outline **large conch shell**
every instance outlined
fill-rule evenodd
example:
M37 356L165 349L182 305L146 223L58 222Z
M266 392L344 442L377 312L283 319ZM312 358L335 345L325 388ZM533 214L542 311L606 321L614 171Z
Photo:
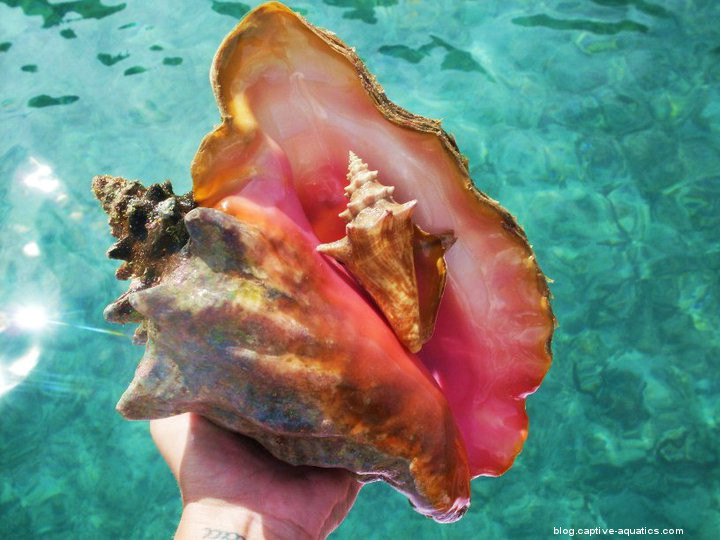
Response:
M260 207L240 196L225 199L225 211L198 207L183 216L190 240L182 250L155 259L160 272L152 284L122 296L144 328L147 347L134 379L118 404L118 411L130 419L160 418L188 411L200 413L223 427L254 437L276 456L289 463L344 468L355 472L362 481L385 480L407 495L415 509L440 521L455 521L469 505L469 477L463 444L445 399L425 369L400 346L389 329L314 250L316 243L279 210ZM107 186L115 186L122 195L135 190L137 183L114 177L97 177L93 185L99 198L107 200ZM118 204L106 205L114 224L126 223L133 215L120 195ZM137 269L145 251L137 246L137 261L131 256L125 264ZM175 197L165 199L172 206Z
M253 436L277 456L292 463L345 467L365 479L382 478L406 494L418 511L439 521L458 520L469 504L469 479L478 475L500 475L510 467L527 437L526 397L536 390L550 366L554 322L547 285L526 237L512 215L474 187L455 141L436 121L416 116L392 103L352 49L331 33L315 27L283 5L272 1L253 10L224 40L213 61L211 80L223 122L205 137L192 163L193 189L191 200L170 196L156 204L118 179L95 182L129 192L118 200L105 188L98 190L115 232L136 231L131 250L120 253L129 263L119 277L132 277L130 290L109 310L119 322L142 321L138 341L147 340L146 354L118 408L128 418L154 418L194 410L225 427ZM408 309L408 322L384 308L381 314L382 294L369 295L372 281L393 282L397 277L363 275L340 248L347 269L316 251L318 244L334 243L347 234L345 184L349 151L355 151L379 177L392 183L397 201L413 202L413 259L419 310ZM125 199L146 209L141 225L126 224ZM170 249L157 251L143 241L144 226L147 239L173 237ZM382 243L399 236L407 246L409 221L405 220L400 233L385 230ZM377 206L396 204L371 185ZM453 231L457 242L446 254L448 238L443 232ZM405 344L404 348L387 323L392 319ZM174 228L170 235L157 235L157 226ZM177 248L183 234L189 234L189 244ZM165 220L169 206L180 210ZM416 355L410 351L429 338Z
M413 224L412 216L417 200L399 204L391 197L395 188L379 183L377 171L370 171L358 156L349 152L348 183L344 193L350 199L345 210L338 215L347 222L346 236L336 242L318 245L317 250L342 262L376 302L400 340L412 352L419 351L423 343L430 338L446 277L444 252L455 239L450 232L440 236L431 235ZM415 252L429 244L439 245L438 256L434 259L418 258L420 263L428 261L432 266L427 270L436 274L437 292L428 299L432 304L421 310L420 297L416 275Z

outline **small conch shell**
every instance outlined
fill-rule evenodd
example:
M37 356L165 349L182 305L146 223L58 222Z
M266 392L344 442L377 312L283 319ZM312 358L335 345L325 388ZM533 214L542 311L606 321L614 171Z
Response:
M399 204L392 197L394 187L381 184L377 179L378 171L370 171L365 163L354 153L349 152L348 183L344 193L350 199L345 210L339 216L347 221L346 236L337 241L317 246L318 251L333 257L343 264L375 301L387 319L400 341L412 352L417 352L430 337L445 280L444 263L434 265L442 268L439 286L434 287L436 297L427 299L431 313L421 303L416 272L416 252L435 238L417 227L411 219L417 200ZM446 239L450 236L445 234L437 243L442 246L440 258L451 242Z

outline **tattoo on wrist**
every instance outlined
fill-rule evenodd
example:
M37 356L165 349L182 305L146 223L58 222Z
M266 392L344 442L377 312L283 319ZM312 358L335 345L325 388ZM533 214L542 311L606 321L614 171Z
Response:
M244 536L234 532L208 528L202 528L205 533L202 539L213 540L246 540Z

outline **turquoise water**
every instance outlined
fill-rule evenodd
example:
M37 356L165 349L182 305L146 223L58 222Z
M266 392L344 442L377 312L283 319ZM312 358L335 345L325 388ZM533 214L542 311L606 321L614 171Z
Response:
M474 481L472 510L457 524L442 527L412 512L404 498L383 484L368 485L334 538L498 538L527 539L555 537L554 528L682 528L685 538L715 539L720 532L719 392L720 310L720 2L713 0L579 0L575 1L329 0L292 2L315 23L331 29L360 52L391 98L414 112L442 119L467 156L477 185L518 215L552 284L559 326L554 341L555 362L541 389L527 401L531 422L529 440L513 468L501 478ZM153 182L170 177L180 193L190 188L189 164L200 140L218 118L206 75L218 42L253 3L183 0L149 2L0 0L0 533L1 538L168 538L179 520L180 504L175 483L150 441L146 423L125 422L113 409L143 351L101 319L102 308L125 288L112 277L116 264L103 256L111 241L104 216L88 189L92 175L103 172ZM47 314L46 325L37 324L40 308Z

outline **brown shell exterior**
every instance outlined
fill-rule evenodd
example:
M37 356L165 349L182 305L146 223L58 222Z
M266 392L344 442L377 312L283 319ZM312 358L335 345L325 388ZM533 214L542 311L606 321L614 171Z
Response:
M104 316L108 321L117 323L142 322L135 334L136 344L144 343L146 336L145 328L140 316L129 303L129 295L156 285L165 271L176 264L177 254L189 239L183 220L184 216L196 206L191 193L176 197L169 181L146 188L138 181L107 175L97 175L92 182L92 190L108 215L112 235L119 240L107 250L107 257L124 261L115 273L118 280L132 280L129 289L105 309Z
M253 437L277 457L291 464L345 468L356 473L360 481L384 480L407 495L417 510L439 521L455 521L463 515L469 502L469 477L461 439L442 394L429 378L420 372L382 322L352 330L353 310L348 311L347 299L338 300L330 276L337 278L284 216L244 203L242 219L214 209L196 208L183 218L190 238L171 266L164 267L157 285L129 294L129 302L142 317L147 333L147 348L132 382L116 406L127 419L158 419L191 410L226 428Z

